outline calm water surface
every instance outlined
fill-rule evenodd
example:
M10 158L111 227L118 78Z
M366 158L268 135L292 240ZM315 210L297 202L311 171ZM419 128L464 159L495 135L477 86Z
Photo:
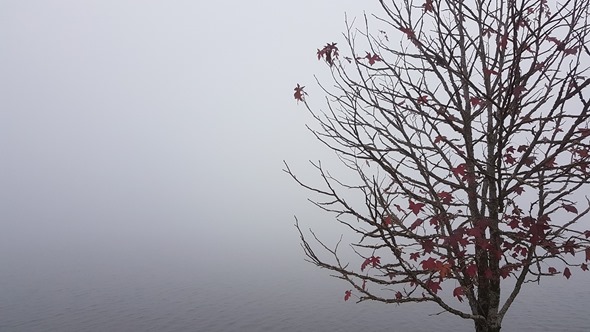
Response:
M299 250L280 254L255 247L224 253L184 242L153 244L154 238L147 239L151 246L122 241L100 246L100 241L81 239L77 242L65 239L58 241L23 241L6 239L0 254L2 265L0 272L0 331L255 331L472 331L471 323L448 314L434 315L440 311L435 306L422 304L402 306L345 302L342 298L346 285L304 262ZM575 273L570 281L560 278L549 280L541 286L528 286L505 318L503 331L590 331L590 274Z

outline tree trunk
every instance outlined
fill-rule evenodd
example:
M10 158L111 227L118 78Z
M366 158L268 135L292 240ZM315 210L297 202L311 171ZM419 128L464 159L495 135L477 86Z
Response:
M495 322L490 322L484 321L486 322L475 322L475 328L476 332L500 332L501 326Z

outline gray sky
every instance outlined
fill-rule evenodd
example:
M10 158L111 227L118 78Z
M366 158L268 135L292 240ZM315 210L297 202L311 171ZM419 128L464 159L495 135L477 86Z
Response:
M295 83L303 84L317 104L321 104L321 93L314 83L313 74L327 75L327 68L315 58L315 50L328 42L341 40L345 11L354 16L371 7L356 1L162 1L4 1L0 2L0 150L0 217L4 228L0 235L0 251L15 264L45 257L52 262L65 253L86 257L137 258L137 251L163 261L179 257L213 265L238 256L247 261L268 253L285 262L283 268L303 259L293 224L293 213L312 226L312 216L324 216L305 201L306 194L281 171L284 158L303 175L310 170L305 161L325 157L326 152L303 128L309 117L302 105L298 106L292 96Z

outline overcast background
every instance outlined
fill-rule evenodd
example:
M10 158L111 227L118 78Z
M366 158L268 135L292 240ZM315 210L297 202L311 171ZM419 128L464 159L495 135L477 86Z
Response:
M341 41L345 11L350 17L376 11L378 1L200 1L77 1L0 1L0 290L0 327L11 331L78 330L189 330L273 330L278 329L304 330L324 328L343 330L373 326L376 330L389 328L394 320L402 332L471 325L444 316L426 317L416 308L395 313L391 307L344 303L341 298L348 286L328 278L326 273L304 263L292 215L297 214L302 224L326 231L326 217L306 202L306 194L282 172L284 158L302 176L314 180L307 160L332 159L304 128L311 118L292 96L295 84L304 84L312 102L321 106L321 92L314 82L313 73L326 78L327 68L315 58L315 50L328 42ZM589 322L575 304L564 313ZM551 310L550 306L533 318L538 319Z

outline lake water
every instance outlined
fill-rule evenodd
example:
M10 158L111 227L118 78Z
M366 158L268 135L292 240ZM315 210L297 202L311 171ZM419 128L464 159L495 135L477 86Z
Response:
M195 245L191 247L178 240L181 251L160 247L124 246L120 243L100 246L94 241L82 239L75 243L67 238L62 241L31 242L12 240L2 245L0 279L0 331L243 331L472 331L472 323L447 314L433 315L439 312L435 306L424 304L398 306L372 303L355 304L342 299L346 285L303 261L300 254L286 255L279 261L270 250L266 256L246 250L220 256ZM590 274L575 273L571 280L554 278L539 286L527 287L505 319L502 331L590 331Z

